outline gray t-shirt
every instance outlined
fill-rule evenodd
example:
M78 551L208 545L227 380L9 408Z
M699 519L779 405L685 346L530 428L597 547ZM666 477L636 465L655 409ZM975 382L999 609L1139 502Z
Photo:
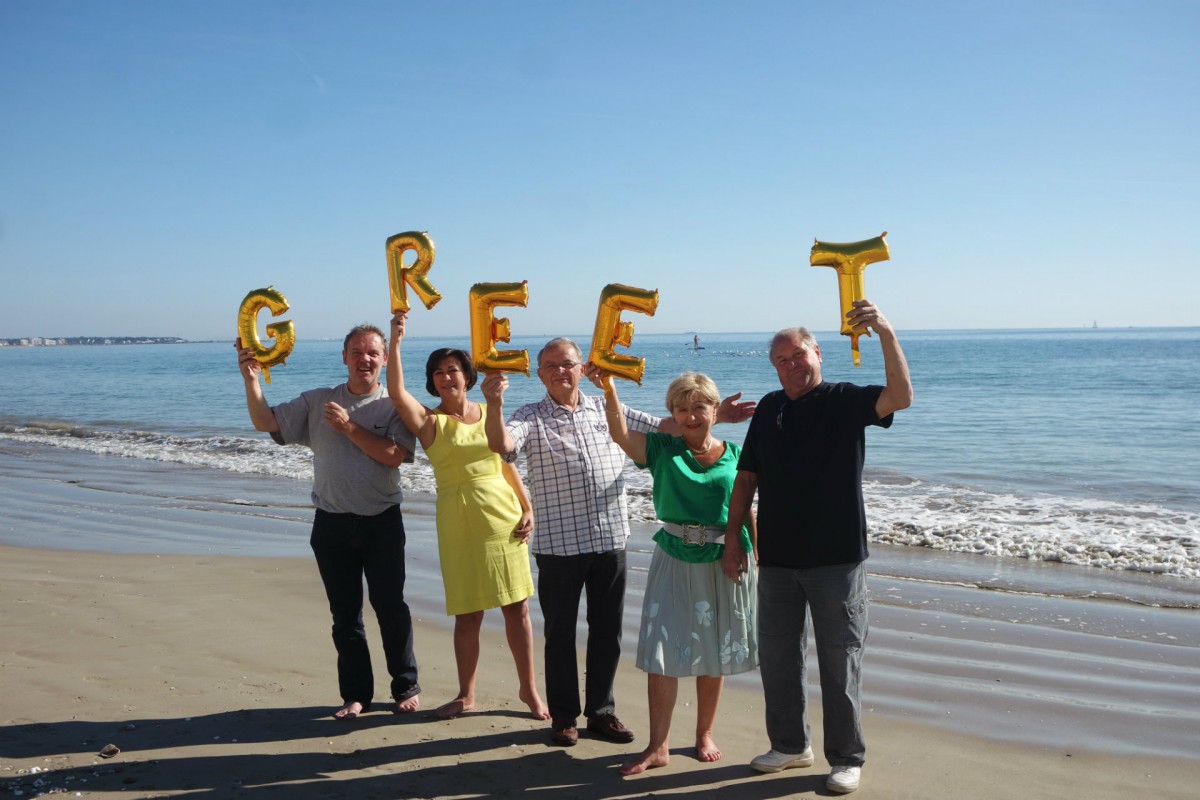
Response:
M405 462L412 463L415 439L400 419L383 386L368 395L354 395L345 384L335 387L309 390L292 400L272 408L280 430L271 437L280 444L309 446L314 453L314 479L311 499L316 507L328 512L374 516L403 501L399 469L387 466L371 458L344 435L331 428L323 418L325 403L332 401L346 409L352 421L376 435L389 439L409 452Z

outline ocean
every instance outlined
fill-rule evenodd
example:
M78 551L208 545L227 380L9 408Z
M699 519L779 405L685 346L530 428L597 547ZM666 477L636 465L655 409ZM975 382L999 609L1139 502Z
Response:
M896 546L909 571L921 570L922 554L934 550L960 554L967 570L994 576L999 563L1052 562L1090 568L1077 575L1159 576L1199 588L1200 532L1200 428L1192 419L1200 405L1200 328L900 331L912 373L916 399L889 430L868 429L865 486L872 542ZM215 471L231 479L206 482L208 492L228 491L232 502L271 506L270 493L294 485L283 505L302 513L313 466L306 448L280 448L250 427L234 351L230 341L174 344L0 348L0 454L47 448L88 453ZM770 333L699 334L700 350L688 334L636 334L627 352L647 359L643 386L621 382L621 400L647 412L664 413L665 387L678 373L691 370L709 373L722 392L755 399L779 387L766 355ZM308 388L344 381L339 341L301 340L286 364L272 368L267 400L281 402ZM882 359L876 339L862 338L862 367L852 365L848 338L819 331L826 381L883 382ZM409 387L424 387L424 358L434 347L467 345L465 339L407 337L404 370ZM404 468L405 491L412 497L431 496L435 485L428 461L418 452L416 464ZM647 476L629 467L632 513L638 521L654 521ZM507 411L545 394L536 377L512 376ZM502 347L529 350L532 359L547 337L518 337ZM746 431L745 424L717 426L718 436L740 443Z

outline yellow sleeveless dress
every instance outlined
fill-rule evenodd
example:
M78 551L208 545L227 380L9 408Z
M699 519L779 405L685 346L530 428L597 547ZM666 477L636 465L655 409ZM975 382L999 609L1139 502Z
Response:
M458 615L507 605L530 597L534 590L527 547L512 536L522 514L517 496L503 476L501 459L488 448L482 416L478 423L465 423L443 414L435 414L436 437L426 452L434 471L437 487L436 517L440 560L443 579L447 614Z

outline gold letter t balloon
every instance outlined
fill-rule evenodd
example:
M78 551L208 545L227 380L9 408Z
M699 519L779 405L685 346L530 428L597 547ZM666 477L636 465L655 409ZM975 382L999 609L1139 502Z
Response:
M858 344L859 335L852 330L848 323L846 315L852 310L854 302L865 298L864 270L868 264L887 260L891 257L885 239L887 231L872 239L848 243L832 243L815 240L810 256L810 265L834 267L837 271L842 316L840 334L851 337L853 362L856 367L861 366L861 356Z

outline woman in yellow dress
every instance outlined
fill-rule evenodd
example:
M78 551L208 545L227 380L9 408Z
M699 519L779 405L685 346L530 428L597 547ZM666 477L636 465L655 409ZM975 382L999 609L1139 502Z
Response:
M432 713L446 720L473 709L480 648L480 629L486 609L500 607L504 618L507 641L515 662L520 685L519 696L535 719L549 719L549 713L536 688L532 631L527 603L534 590L527 547L534 525L529 495L514 465L503 462L488 446L483 424L484 407L466 396L478 377L467 352L446 348L433 351L426 364L427 390L441 401L434 409L423 405L405 389L399 347L405 333L406 312L398 312L393 319L387 371L388 393L400 417L420 442L434 470L437 486L437 530L447 612L455 617L454 647L459 683L458 695Z

